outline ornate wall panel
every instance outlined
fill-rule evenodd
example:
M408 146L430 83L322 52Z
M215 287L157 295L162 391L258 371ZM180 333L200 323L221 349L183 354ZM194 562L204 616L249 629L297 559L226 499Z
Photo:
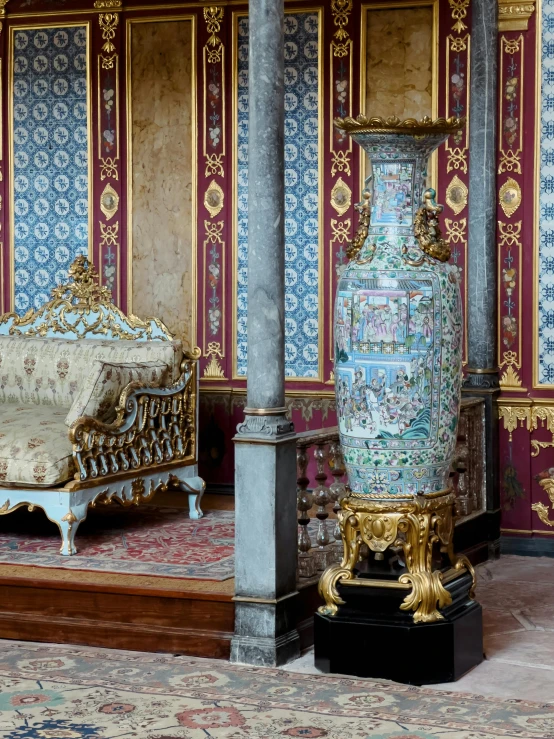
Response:
M321 379L322 369L322 296L321 220L322 216L321 147L320 121L321 109L321 14L316 12L287 13L285 17L285 284L285 370L288 377L316 380ZM244 377L246 373L247 271L248 143L248 17L238 16L236 20L236 136L237 152L236 175L236 209L237 235L235 313L236 376Z
M10 157L13 192L11 206L11 249L13 269L13 305L20 314L47 301L51 287L66 280L68 267L77 254L89 254L90 216L91 212L89 170L91 140L89 41L89 23L60 26L10 27L10 81L9 120L11 147Z
M461 270L462 301L464 310L464 366L467 362L467 315L465 308L467 301L467 283L466 279L467 247L469 160L469 124L465 129L452 137L440 148L438 158L439 181L438 185L439 199L445 206L443 219L445 235L452 245L452 260ZM439 32L439 53L441 60L441 85L445 91L440 96L439 115L467 117L469 112L470 43L469 22L470 0L449 0L441 5Z
M501 384L504 389L519 392L524 391L520 375L522 363L522 316L523 222L522 191L523 173L522 169L523 147L523 101L525 42L523 34L506 33L499 36L499 114L498 149L498 281L499 291L498 362L501 369Z
M101 283L109 288L116 304L122 305L127 295L124 279L126 265L121 255L126 238L123 217L122 196L120 116L121 34L120 14L116 12L98 14L98 28L100 48L96 61L97 109L96 155L94 161L95 192L98 202L95 210L94 233L95 258L98 262ZM111 4L116 10L120 3L115 2Z
M324 23L331 29L329 47L329 75L330 79L328 99L323 105L329 106L330 116L325 116L329 131L329 150L324 153L325 179L325 201L326 207L324 231L328 254L325 282L328 286L324 311L327 324L327 342L329 351L326 359L325 376L328 384L334 383L333 362L334 357L333 314L332 306L334 301L338 272L346 262L346 249L354 231L354 203L356 199L354 167L358 160L353 161L352 139L343 132L335 128L332 123L333 119L352 115L354 98L354 25L353 4L351 0L334 0L324 16Z
M198 164L200 213L198 239L202 246L202 273L200 287L202 298L202 311L200 332L205 363L202 375L203 379L218 382L226 380L226 358L227 352L226 329L226 281L228 277L225 266L231 261L226 258L227 242L226 219L230 197L225 172L227 166L226 147L227 134L226 125L226 71L227 57L224 39L227 17L224 7L211 6L203 9L201 25L202 63L202 88L199 97L202 127L201 137L202 155Z

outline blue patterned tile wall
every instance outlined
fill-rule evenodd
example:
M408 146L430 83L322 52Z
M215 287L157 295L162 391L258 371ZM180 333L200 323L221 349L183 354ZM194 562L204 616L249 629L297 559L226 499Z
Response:
M543 0L542 7L542 72L541 137L539 245L538 326L539 356L539 373L538 382L542 384L554 384L554 0Z
M311 13L287 14L285 18L285 178L285 282L286 286L285 309L285 372L290 377L318 377L319 305L319 192L318 157L319 127L318 15ZM247 362L247 313L248 183L248 18L240 18L238 26L238 215L237 346L237 369L239 375L245 375Z
M85 26L15 30L13 41L13 126L15 289L15 310L20 313L39 306L49 298L51 289L66 279L68 267L78 254L88 254L88 214L87 31Z

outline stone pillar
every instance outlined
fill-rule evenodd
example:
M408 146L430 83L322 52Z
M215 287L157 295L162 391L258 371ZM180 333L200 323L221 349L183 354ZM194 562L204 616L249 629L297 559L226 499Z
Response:
M244 422L238 426L235 441L236 564L235 573L235 634L232 641L231 660L255 665L278 666L299 656L299 638L294 617L297 557L296 484L296 448L293 425L285 419L284 306L284 9L283 0L249 0L249 163L248 252L248 326L247 403Z
M497 296L496 205L497 201L496 182L498 88L497 70L498 62L497 37L498 11L497 0L472 0L469 125L469 210L467 279L468 283L468 365L464 388L465 393L484 395L486 400L487 440L487 509L490 515L491 549L495 549L499 534L500 509L498 466L498 423L496 401L499 391L497 348Z

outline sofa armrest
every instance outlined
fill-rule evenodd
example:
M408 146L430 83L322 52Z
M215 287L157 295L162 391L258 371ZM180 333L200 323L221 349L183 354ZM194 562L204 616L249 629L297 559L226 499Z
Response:
M108 424L94 418L85 416L76 420L69 429L69 436L77 469L76 478L82 482L142 468L152 468L173 463L192 464L196 463L196 426L197 422L196 405L197 361L199 353L186 354L181 364L181 376L174 384L163 387L157 387L132 381L121 393L115 420Z

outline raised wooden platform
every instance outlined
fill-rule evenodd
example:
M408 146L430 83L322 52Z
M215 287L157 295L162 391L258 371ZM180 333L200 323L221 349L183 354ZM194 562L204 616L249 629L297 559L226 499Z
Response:
M149 651L228 659L234 626L234 580L219 581L195 580L0 564L0 638L85 645L121 649ZM313 614L320 602L315 581L303 587L298 598L298 624L304 648L313 644ZM227 496L206 496L205 509L233 510L234 498ZM174 493L156 496L157 505L179 506L179 499ZM24 524L24 513L20 518Z

